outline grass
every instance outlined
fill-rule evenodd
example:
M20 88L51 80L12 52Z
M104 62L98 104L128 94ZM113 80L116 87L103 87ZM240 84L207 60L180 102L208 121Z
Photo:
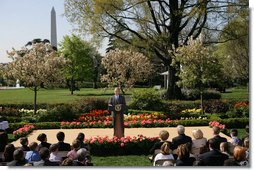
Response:
M149 161L148 156L142 155L129 155L125 156L102 156L104 157L94 156L92 157L92 161L94 164L94 166L116 166L120 167L127 166L131 167L136 166L141 167L148 166L152 166L152 163Z
M222 99L228 99L243 100L248 100L249 98L249 93L247 88L230 88L232 89L228 89L226 93L221 93L222 97Z

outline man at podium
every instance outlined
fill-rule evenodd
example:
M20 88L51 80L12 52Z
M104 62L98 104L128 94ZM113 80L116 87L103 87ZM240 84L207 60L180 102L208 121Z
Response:
M124 113L126 106L125 97L121 95L120 94L120 90L118 87L114 89L114 93L115 95L109 99L108 106L109 111L111 111L113 119L114 135L115 136L119 138L124 137Z

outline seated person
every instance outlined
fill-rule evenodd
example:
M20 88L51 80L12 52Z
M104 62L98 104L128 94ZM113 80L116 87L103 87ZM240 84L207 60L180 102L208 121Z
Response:
M222 137L218 134L220 134L220 128L218 126L214 126L213 129L213 133L214 137L209 140L213 139L215 144L214 148L217 150L220 150L220 143L223 142L227 142L227 139L223 137Z
M223 142L221 143L220 144L220 151L225 154L228 155L229 158L233 158L231 150L231 148L233 152L234 147L231 143L227 142Z
M177 149L179 145L184 144L188 143L187 144L188 148L191 149L192 145L192 141L191 137L190 137L186 135L185 134L185 129L183 125L178 125L177 128L178 136L173 138L172 141L172 147L173 145L172 149Z
M30 151L30 148L28 146L28 141L27 137L23 137L21 138L20 139L20 144L23 146L19 147L24 151Z
M25 158L28 162L40 161L41 160L38 150L39 148L37 143L35 142L33 142L29 144L30 151L27 152Z
M80 141L78 140L74 140L72 144L72 148L74 148L72 150L68 152L67 157L73 160L76 160L78 157L77 152L80 148Z
M161 152L159 153L155 156L153 166L156 166L156 161L158 160L167 159L174 160L174 155L173 157L172 150L171 151L170 147L169 143L165 142L164 142L161 147Z
M75 159L73 162L73 166L93 166L92 162L91 164L91 159L90 152L85 149L86 148L82 148L78 150L77 153L78 157L76 161Z
M4 162L9 162L13 161L14 157L13 159L13 154L15 150L15 146L12 144L7 144L6 146L3 154L4 158Z
M178 146L177 151L178 159L176 161L176 166L193 166L193 161L194 163L195 159L194 157L190 157L190 152L188 146L187 148L187 144L182 144Z
M224 166L249 166L249 163L246 158L246 153L247 149L244 147L239 146L235 146L233 154L233 158L228 159L224 161Z
M57 162L53 162L49 161L50 153L48 148L44 147L42 147L39 152L41 160L37 162L34 162L34 166L59 166L59 164Z
M58 146L58 150L61 151L70 151L71 149L71 147L69 143L66 143L64 142L65 136L64 132L58 132L57 134L58 144L57 142Z
M194 139L192 141L192 145L191 152L194 156L198 156L198 155L203 153L207 151L208 149L206 145L207 145L207 139L203 137L203 133L200 129L196 129L192 131L192 134Z
M230 133L231 139L228 141L231 143L235 146L237 145L241 145L241 140L236 136L238 136L238 132L237 129L231 129Z
M13 156L14 160L8 163L7 162L7 166L24 166L27 162L24 157L24 153L22 149L18 149L14 151Z
M80 144L81 142L80 148L84 148L88 150L89 151L90 151L90 147L89 144L86 144L84 143L85 135L84 133L79 133L76 139L80 141Z
M64 159L61 163L60 166L73 166L73 160L69 158Z
M58 156L58 144L52 144L49 149L50 153L50 155L49 160L53 162L57 162L62 161L62 157Z
M49 148L51 144L49 143L47 143L47 138L46 134L42 133L39 135L38 134L37 140L41 142L39 145L39 151L40 149L40 148L45 147L49 149Z

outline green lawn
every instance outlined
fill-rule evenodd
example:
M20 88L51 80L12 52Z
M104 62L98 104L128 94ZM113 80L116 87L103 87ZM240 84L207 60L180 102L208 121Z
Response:
M249 98L249 93L247 89L248 88L233 88L229 89L225 92L227 93L221 93L222 97L222 99L232 99L239 100L237 99L242 100L248 100Z

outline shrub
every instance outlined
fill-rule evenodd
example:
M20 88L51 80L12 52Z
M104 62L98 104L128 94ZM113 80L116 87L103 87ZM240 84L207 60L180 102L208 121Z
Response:
M216 100L205 100L203 104L204 110L207 113L226 113L228 111L230 107L230 103L226 102L228 101Z
M88 112L92 110L99 109L104 109L104 110L108 109L108 104L106 99L89 98L84 98L86 99L81 99L75 102L75 104L72 104L75 106L79 113L84 113Z
M200 99L200 91L196 89L183 89L181 90L182 92L184 101L185 100L195 100ZM210 99L219 99L221 98L221 94L217 91L212 90L208 90L204 92L203 95L203 99L207 100Z
M160 111L164 108L164 104L161 99L159 93L153 89L143 89L145 90L138 91L134 91L132 95L132 100L129 106L129 108L141 110L151 110Z

